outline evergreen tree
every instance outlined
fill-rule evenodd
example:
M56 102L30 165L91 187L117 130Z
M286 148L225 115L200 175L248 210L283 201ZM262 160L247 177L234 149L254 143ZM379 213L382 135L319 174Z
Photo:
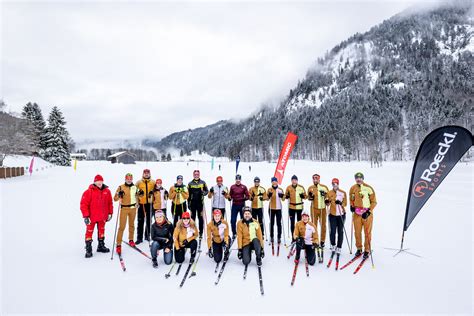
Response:
M32 138L32 144L37 152L42 156L46 147L44 142L45 126L46 125L40 107L35 103L28 102L24 107L22 111L22 118L27 121L27 134Z
M7 105L2 98L1 100L0 98L0 112L5 112Z
M44 135L44 140L46 148L43 155L46 160L52 163L63 166L70 166L70 160L69 143L70 139L69 134L65 126L66 122L61 111L55 106L52 110L48 118L48 126L46 127L46 131Z

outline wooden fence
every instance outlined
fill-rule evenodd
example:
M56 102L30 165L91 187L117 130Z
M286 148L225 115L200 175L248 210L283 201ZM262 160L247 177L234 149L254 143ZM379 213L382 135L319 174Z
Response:
M25 168L23 167L0 167L0 179L4 179L13 177L22 176L25 174Z

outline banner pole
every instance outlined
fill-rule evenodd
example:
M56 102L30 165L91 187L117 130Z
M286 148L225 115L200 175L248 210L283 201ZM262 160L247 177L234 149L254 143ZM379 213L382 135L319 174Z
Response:
M400 250L404 250L403 249L404 238L405 230L403 230L401 239L401 243Z

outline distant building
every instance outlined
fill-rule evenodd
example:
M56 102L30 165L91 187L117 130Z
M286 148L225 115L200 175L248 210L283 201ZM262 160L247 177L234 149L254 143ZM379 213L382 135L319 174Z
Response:
M87 158L86 154L84 153L72 153L71 152L70 157L73 161L74 159L81 160L86 160Z
M135 164L136 156L133 154L127 151L121 151L123 152L118 152L111 155L106 158L112 162L110 163L116 163L131 164Z

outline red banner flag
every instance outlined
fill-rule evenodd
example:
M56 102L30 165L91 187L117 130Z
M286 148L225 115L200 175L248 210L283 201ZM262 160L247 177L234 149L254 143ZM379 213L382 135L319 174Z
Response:
M278 180L278 183L281 184L283 179L286 166L290 157L292 151L295 146L298 136L290 132L289 132L282 147L278 161L274 175Z
M29 169L30 177L33 171L34 160L34 156L33 156L30 163Z

